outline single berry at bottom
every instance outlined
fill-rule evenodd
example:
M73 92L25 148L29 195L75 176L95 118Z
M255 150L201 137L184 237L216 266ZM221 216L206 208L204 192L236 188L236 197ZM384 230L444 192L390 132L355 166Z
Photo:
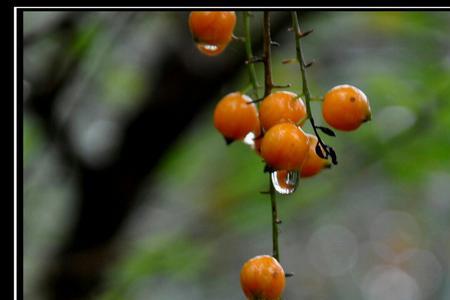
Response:
M252 258L245 263L241 269L240 278L241 286L245 295L250 300L279 300L285 286L285 273L281 265L274 257L267 255L261 255Z

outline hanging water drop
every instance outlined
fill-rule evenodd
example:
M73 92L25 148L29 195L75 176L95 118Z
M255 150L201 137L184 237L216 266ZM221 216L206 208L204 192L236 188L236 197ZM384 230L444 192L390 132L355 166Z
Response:
M227 45L217 45L201 43L197 43L196 45L200 52L209 56L215 56L221 53L222 53L226 46Z
M283 195L291 194L295 191L298 185L299 181L299 171L294 171L280 170L271 173L271 177L273 186L276 192L280 194L285 194Z
M255 147L255 134L253 132L249 132L245 137L243 140L243 142L247 145L249 145L253 150Z

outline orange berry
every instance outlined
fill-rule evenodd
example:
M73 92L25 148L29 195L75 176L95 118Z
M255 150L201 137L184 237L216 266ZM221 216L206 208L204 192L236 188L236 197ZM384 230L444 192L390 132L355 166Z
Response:
M276 259L268 255L260 255L262 256L257 256L247 261L243 266L241 270L240 277L241 286L246 297L250 300L264 299L265 300L276 300L280 298L285 286L285 273L282 267Z
M327 159L324 159L318 156L315 150L318 140L316 136L312 134L306 134L309 140L309 153L302 167L301 172L301 177L309 177L314 175L320 172L324 168L330 166L330 164Z
M261 155L268 165L277 170L299 170L304 162L308 154L309 144L308 138L302 129L291 123L281 123L270 128L265 134L261 143Z
M208 45L212 47L216 46L219 49L223 50L230 41L232 37L232 35L236 22L236 15L234 11L192 11L189 16L189 27L195 42L201 45ZM214 52L217 56L221 51L219 52Z
M273 126L280 123L289 122L297 123L306 117L306 110L305 105L302 99L298 97L295 93L284 91L279 91L281 92L276 92L269 95L261 102L260 108L260 116L262 127L266 130L270 129Z
M235 92L229 94L222 98L216 106L214 113L214 125L221 134L228 140L241 140L252 131L257 137L260 133L260 123L257 109L254 103L249 103L253 100L249 96L241 94L240 92Z
M345 131L351 131L356 129L364 122L370 120L371 116L371 109L366 95L362 91L355 87L350 85L340 85L333 88L325 95L322 108L323 117L328 124L334 128Z

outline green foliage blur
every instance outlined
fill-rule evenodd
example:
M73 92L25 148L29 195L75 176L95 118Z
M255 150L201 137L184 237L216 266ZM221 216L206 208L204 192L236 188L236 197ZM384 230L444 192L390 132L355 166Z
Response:
M416 299L450 299L450 279L448 271L450 263L450 12L331 12L322 11L309 14L305 21L300 17L303 29L315 29L303 42L306 60L316 60L307 73L313 95L318 97L337 84L352 84L365 91L372 108L372 120L351 133L336 131L337 137L324 137L337 152L339 164L311 179L301 179L297 191L290 196L278 196L279 214L282 220L280 240L281 262L286 271L296 274L287 280L284 299ZM141 201L117 238L120 256L111 263L97 299L107 300L118 299L244 299L239 282L240 267L252 256L271 253L271 218L269 196L259 193L268 189L269 177L263 172L264 162L246 145L236 142L227 147L212 123L212 111L220 96L196 116L193 123L167 152L140 192ZM70 227L76 192L70 170L62 166L59 156L50 149L39 120L33 114L24 112L24 295L26 299L39 299L40 274ZM125 59L135 50L127 48L127 40L114 44L106 30L96 28L98 20L93 17L86 25L85 34L80 35L75 51L85 43L94 43L84 67L89 78L80 80L80 84L109 100L101 103L88 103L90 114L77 116L74 131L82 152L91 141L88 129L83 124L103 125L94 122L120 120L139 110L140 104L133 100L146 89L152 89L152 83L143 82L137 61ZM281 64L282 59L295 57L294 39L287 29L274 39L282 45L273 49L273 79L278 83L292 83L291 91L301 92L301 80L298 64ZM161 32L169 31L167 24L186 15L178 12L150 12L155 18L139 18L132 36L127 37L130 48L140 35L151 41ZM239 78L226 78L221 94L244 89L248 82L244 64ZM30 47L24 55L24 62L37 57L45 61L46 51L59 51L50 38L45 46ZM92 65L104 52L104 43L121 49L107 54L102 66L108 76L96 76ZM320 103L313 102L313 114L319 124L326 125L321 118ZM29 11L23 19L31 24L45 17ZM225 52L244 51L243 45L234 40ZM193 56L200 57L193 43L187 47ZM124 102L118 94L130 94L130 103ZM40 74L37 62L29 73ZM262 68L257 65L258 75L262 84ZM241 32L239 18L237 32ZM312 132L307 124L304 130Z

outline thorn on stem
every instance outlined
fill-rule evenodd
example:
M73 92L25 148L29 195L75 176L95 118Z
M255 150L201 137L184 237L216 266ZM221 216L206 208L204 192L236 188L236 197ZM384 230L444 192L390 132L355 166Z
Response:
M254 56L248 60L245 61L245 64L250 64L262 62L264 61L263 58L264 57Z
M300 32L299 34L299 37L302 38L307 36L313 32L313 29L309 30L308 30L304 32Z
M293 85L289 83L284 85L274 84L273 83L272 88L288 88L292 86Z
M313 65L315 61L314 60L306 64L304 64L304 67L307 68L311 67Z
M296 63L298 62L297 58L293 58L289 59L286 59L282 61L282 64L289 64Z
M275 223L278 224L282 224L282 220L278 219L276 219Z
M279 47L280 45L281 44L275 41L270 41L270 44L273 46Z
M245 37L240 37L233 34L232 35L232 39L238 41L245 42Z

